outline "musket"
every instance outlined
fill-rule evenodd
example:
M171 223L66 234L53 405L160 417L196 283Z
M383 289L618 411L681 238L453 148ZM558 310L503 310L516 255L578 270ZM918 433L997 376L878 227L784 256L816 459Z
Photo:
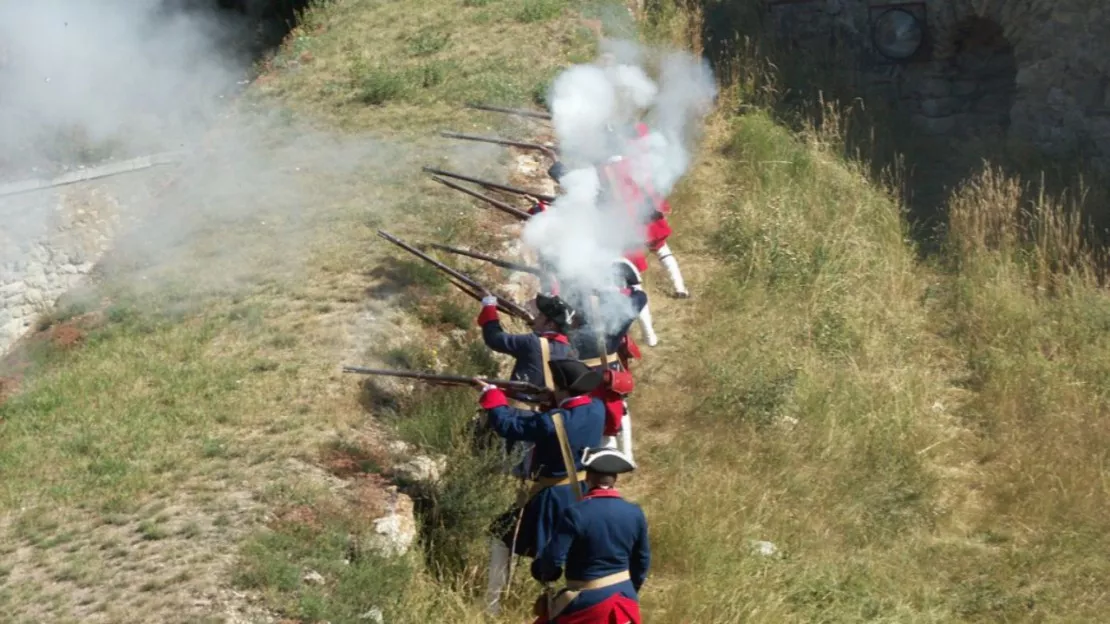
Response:
M509 270L529 273L537 276L541 276L546 273L538 268L515 263L477 252L462 249L435 243L428 243L426 246L451 253L468 257L487 262L495 266Z
M488 290L474 279L441 263L401 240L382 230L377 230L379 236L424 260L456 280L469 287L476 294ZM526 309L512 301L498 295L495 295L498 300L498 307L528 323L532 323L535 319Z
M472 103L467 105L467 108L492 112L496 112L513 115L533 118L545 120L551 120L552 116L550 113L525 109L519 109Z
M551 393L548 389L527 382L496 379L468 377L457 375L429 373L412 371L385 369L378 369L355 366L344 366L342 372L376 376L386 376L419 380L441 385L462 386L473 385L476 380L505 390L537 396L544 396Z
M448 131L441 131L440 135L447 138L454 138L464 140L489 143L505 146L540 151L555 160L559 158L556 150L548 146L537 143L520 141L498 137L483 136L466 134Z
M447 281L466 295L480 302L483 296L480 292L475 290L471 287L450 277L446 277ZM499 301L497 305L498 309L503 312L510 315L515 315L513 310L505 306Z
M555 196L543 194L537 192L492 182L447 171L431 167L424 166L423 171L430 173L453 178L469 182L492 189L519 195L534 197L545 202L550 203L555 201Z
M528 220L531 215L506 203L473 190L467 188L456 183L441 177L433 175L433 180L451 188L457 190L488 203L497 209L520 220Z

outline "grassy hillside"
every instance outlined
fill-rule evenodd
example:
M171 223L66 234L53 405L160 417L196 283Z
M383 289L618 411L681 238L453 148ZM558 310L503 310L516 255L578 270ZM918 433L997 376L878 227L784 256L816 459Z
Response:
M661 341L640 368L633 406L641 468L625 488L649 513L656 566L642 596L648 622L1098 621L1110 606L1102 585L1110 575L1107 396L1110 375L1110 304L1095 279L1098 252L1085 248L1063 205L1048 198L1026 205L1019 183L987 170L952 197L944 252L921 262L894 194L869 178L867 164L845 161L835 113L826 115L820 131L792 132L752 102L767 102L767 83L738 79L711 118L697 163L675 195L674 246L695 296L688 301L652 298ZM499 176L509 162L487 153L449 152L427 138L435 130L505 123L459 109L474 98L526 105L561 65L590 58L593 43L574 10L593 5L549 0L338 0L315 5L255 86L251 96L343 130L398 141L405 173L320 182L320 203L307 217L309 257L296 271L260 275L232 293L195 293L180 279L171 287L137 292L125 275L101 285L109 305L85 318L70 308L56 320L87 332L79 349L59 339L34 348L21 392L0 406L1 601L17 621L188 621L275 616L306 622L367 622L376 607L388 622L483 621L475 602L484 582L486 522L510 496L465 435L474 397L466 391L374 392L335 372L346 359L480 371L496 365L476 344L470 306L416 264L388 261L373 229L489 245L512 235L502 221L418 180L418 164L446 155ZM390 459L382 431L449 458L441 484L418 495L423 544L411 557L385 560L360 547L369 519L384 509ZM646 30L651 38L687 46L698 16L672 10ZM521 569L503 621L523 621L535 587ZM774 76L758 59L740 59L736 76ZM653 294L663 275L657 264L646 275ZM252 240L248 223L227 240ZM326 579L319 585L304 580L309 569Z

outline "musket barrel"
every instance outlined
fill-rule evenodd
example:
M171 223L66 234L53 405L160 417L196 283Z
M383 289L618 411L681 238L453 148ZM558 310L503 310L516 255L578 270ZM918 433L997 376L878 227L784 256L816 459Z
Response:
M452 138L471 141L482 142L525 149L529 149L543 152L552 158L557 159L558 157L555 149L539 143L520 141L498 137L480 136L448 131L441 131L440 135L447 138Z
M456 183L441 177L433 175L433 180L448 187L459 191L486 202L505 213L515 217L520 220L527 220L532 216L527 213L506 203L467 188Z
M477 292L487 291L488 290L476 281L462 273L437 261L421 251L390 234L382 230L378 230L378 235L427 262ZM507 312L529 323L534 322L534 317L524 308L513 302L500 296L496 296L499 303L499 307L504 306Z
M449 177L473 183L489 188L519 195L531 196L549 203L555 201L555 196L540 193L511 186L484 180L432 167L424 166L423 171L442 176Z
M476 380L505 389L542 394L548 392L545 388L521 381L469 377L457 375L388 369L380 369L356 366L344 365L342 369L344 373L350 373L377 376L386 376L419 380L442 384L455 385L470 385Z
M523 109L519 109L480 104L468 104L467 108L507 114L551 121L552 115L546 112Z
M529 266L515 263L477 252L462 249L436 243L429 243L428 246L433 248L451 253L484 261L504 269L529 273L533 275L540 276L544 274L542 270Z

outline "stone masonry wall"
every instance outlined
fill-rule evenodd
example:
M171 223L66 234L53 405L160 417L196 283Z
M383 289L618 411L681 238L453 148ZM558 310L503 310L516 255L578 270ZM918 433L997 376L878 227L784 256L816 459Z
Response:
M829 70L863 71L867 99L881 98L897 103L919 128L937 135L999 134L1035 145L1054 156L1084 155L1110 170L1110 2L1103 0L931 0L921 3L903 3L887 0L769 0L772 28L815 64L840 62ZM924 9L930 54L926 59L905 63L885 62L872 48L871 20L879 10L901 4L916 11ZM843 58L827 54L830 43L857 51L848 68Z
M118 220L118 203L104 188L87 183L63 188L58 191L46 191L14 197L0 198L0 355L6 351L33 326L39 315L50 310L58 297L81 283L103 253L108 249L111 234Z

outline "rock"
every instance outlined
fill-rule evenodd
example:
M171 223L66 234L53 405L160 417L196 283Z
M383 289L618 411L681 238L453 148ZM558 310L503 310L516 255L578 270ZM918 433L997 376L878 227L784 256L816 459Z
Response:
M314 570L308 570L302 577L302 581L307 584L316 585L321 585L325 583L325 580L323 576Z
M376 624L382 624L384 621L384 617L381 609L374 607L368 611L359 615L357 619L373 622Z
M389 442L387 448L392 455L403 455L407 454L411 447L408 443L400 440Z
M373 533L369 540L368 547L372 550L386 557L405 555L412 545L417 535L417 529L412 499L393 487L391 491L391 499L389 509L386 515L372 521Z
M402 485L411 485L423 483L434 483L438 481L445 467L446 459L442 458L433 459L423 455L418 455L405 462L395 465L391 470L396 481Z
M778 551L777 547L772 542L759 540L752 540L750 544L754 553L767 557L774 556Z

